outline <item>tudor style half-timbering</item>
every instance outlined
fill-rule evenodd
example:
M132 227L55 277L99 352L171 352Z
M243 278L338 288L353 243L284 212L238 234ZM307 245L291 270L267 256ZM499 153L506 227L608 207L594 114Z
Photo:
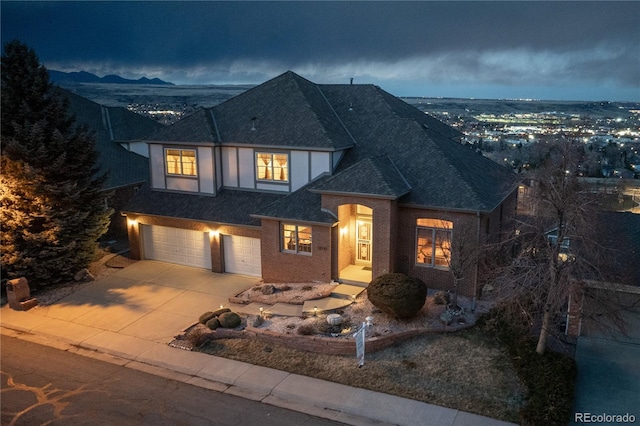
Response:
M289 71L213 108L203 109L148 138L151 176L149 187L142 189L127 211L132 255L221 271L260 276L266 281L308 281L332 279L364 283L385 272L403 272L424 279L430 287L449 288L453 281L448 267L455 238L485 239L499 234L503 225L515 212L515 185L511 172L458 143L460 133L373 85L317 85ZM466 275L460 287L462 294L473 295L476 285L475 268Z

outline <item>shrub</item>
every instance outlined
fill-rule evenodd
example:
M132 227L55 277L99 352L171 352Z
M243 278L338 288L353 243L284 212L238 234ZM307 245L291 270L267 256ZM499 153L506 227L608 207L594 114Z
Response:
M415 316L422 308L426 300L427 292L427 287L425 283L419 279L398 273L388 273L380 276L374 279L369 285L367 289L368 298L374 306L383 312L397 318L409 318Z
M228 308L221 308L212 312L214 317L217 317L224 313L229 312L231 312L232 311Z
M283 291L288 291L292 289L292 287L288 285L285 285L279 288L279 290L285 292Z
M297 333L300 335L304 335L309 336L307 335L312 335L315 333L315 329L313 325L309 324L302 324L304 325L300 325L297 329Z
M210 329L213 330L215 330L221 326L220 320L219 319L214 317L208 320L205 325Z
M235 328L241 325L241 319L239 315L233 312L226 312L221 314L218 318L222 327L227 328Z
M309 285L304 285L306 286L302 286L301 289L303 291L309 291L313 290L313 286Z
M199 317L199 322L202 324L206 324L208 321L216 316L214 312L209 311L204 313Z

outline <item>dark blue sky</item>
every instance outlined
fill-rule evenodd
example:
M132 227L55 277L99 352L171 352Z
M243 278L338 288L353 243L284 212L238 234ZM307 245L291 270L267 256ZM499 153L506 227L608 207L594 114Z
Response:
M2 43L18 38L36 50L40 59L48 68L66 71L86 70L100 75L117 74L131 78L156 77L179 84L260 83L287 70L292 70L318 83L348 83L353 76L355 83L373 83L396 95L491 98L520 98L586 100L621 100L640 101L640 1L547 2L502 1L326 2L213 2L127 2L33 2L4 0L0 3Z

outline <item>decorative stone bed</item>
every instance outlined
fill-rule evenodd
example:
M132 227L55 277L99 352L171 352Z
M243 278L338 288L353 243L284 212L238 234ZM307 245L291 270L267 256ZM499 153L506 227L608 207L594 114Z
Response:
M439 318L447 306L436 304L433 294L428 296L425 305L416 317L406 320L390 318L379 311L369 302L365 291L357 299L355 303L336 312L342 316L342 324L332 326L327 323L327 314L298 317L283 317L275 316L267 319L254 315L242 315L242 324L234 329L219 328L214 331L199 323L190 327L172 341L169 345L183 349L190 350L207 340L236 338L253 339L316 353L335 354L355 354L355 341L353 334L366 323L366 317L372 317L372 326L366 326L366 352L374 352L419 335L434 333L453 332L473 327L479 315L489 310L492 304L488 302L478 302L474 312L466 311L451 324L446 326ZM459 296L459 303L463 306L471 306L471 301Z
M273 284L268 283L255 286L229 299L230 303L242 304L257 303L263 303L272 305L278 303L285 303L297 305L301 305L307 300L314 300L329 297L338 284L334 283L320 283L312 282L310 283L295 283Z

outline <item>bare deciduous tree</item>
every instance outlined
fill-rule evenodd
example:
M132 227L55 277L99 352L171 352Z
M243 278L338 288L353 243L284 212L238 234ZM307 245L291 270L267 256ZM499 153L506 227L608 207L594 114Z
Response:
M544 353L556 319L561 318L566 311L566 304L571 292L579 290L582 279L599 279L601 275L597 252L602 249L592 234L597 207L597 196L585 188L575 174L583 149L578 142L563 140L550 147L543 164L529 174L531 185L530 195L535 209L535 214L519 218L512 236L500 248L508 254L507 260L499 270L495 281L500 297L528 317L531 325L540 325L536 353Z

